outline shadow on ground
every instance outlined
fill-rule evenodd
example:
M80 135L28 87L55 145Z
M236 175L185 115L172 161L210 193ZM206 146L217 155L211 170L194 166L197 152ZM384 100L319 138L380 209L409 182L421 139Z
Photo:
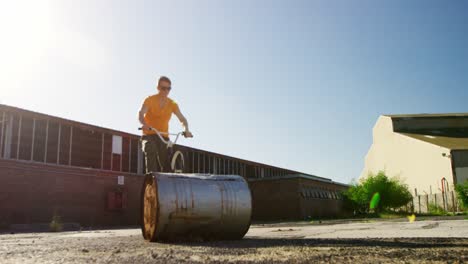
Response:
M432 248L435 246L439 248L461 247L468 248L468 239L464 238L406 238L370 239L289 239L271 239L249 238L244 238L243 240L233 241L192 242L174 243L168 243L176 245L197 246L219 248L229 248L242 249L255 248L299 246L326 247L331 247L335 246L344 247L366 247L373 248L377 247L392 248Z

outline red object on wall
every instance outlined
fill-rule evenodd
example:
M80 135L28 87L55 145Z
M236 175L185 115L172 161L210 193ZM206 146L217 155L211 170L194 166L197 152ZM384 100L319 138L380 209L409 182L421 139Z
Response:
M122 191L113 191L108 193L108 209L111 210L121 210L126 208L126 196L127 196L126 192Z

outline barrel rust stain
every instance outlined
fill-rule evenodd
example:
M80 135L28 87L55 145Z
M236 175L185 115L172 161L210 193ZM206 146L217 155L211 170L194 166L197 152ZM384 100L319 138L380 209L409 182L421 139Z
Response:
M144 204L143 205L143 224L144 238L150 241L156 241L156 230L158 222L159 209L158 198L158 193L154 179L155 178L146 178L144 188L145 188L143 200Z

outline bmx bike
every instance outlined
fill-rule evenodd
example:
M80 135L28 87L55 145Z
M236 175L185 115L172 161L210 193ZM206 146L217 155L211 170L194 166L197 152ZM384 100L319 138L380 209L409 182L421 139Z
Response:
M150 127L149 129L155 132L163 143L166 144L168 152L168 158L169 164L164 164L164 167L165 166L169 165L170 171L170 172L177 173L181 173L185 172L185 161L184 156L182 152L178 150L174 151L174 146L181 135L185 137L187 137L186 136L185 132L173 133L171 133L161 132L154 128ZM175 136L175 140L173 142L169 139L166 140L162 135L173 136ZM139 130L143 130L140 126Z

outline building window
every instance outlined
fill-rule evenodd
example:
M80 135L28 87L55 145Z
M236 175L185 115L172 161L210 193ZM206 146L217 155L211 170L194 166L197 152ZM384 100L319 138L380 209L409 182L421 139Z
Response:
M112 152L113 154L117 154L121 155L122 153L122 137L120 136L113 135L112 140Z
M316 189L314 189L313 194L313 198L317 198L315 199L320 198L319 195L319 191Z

